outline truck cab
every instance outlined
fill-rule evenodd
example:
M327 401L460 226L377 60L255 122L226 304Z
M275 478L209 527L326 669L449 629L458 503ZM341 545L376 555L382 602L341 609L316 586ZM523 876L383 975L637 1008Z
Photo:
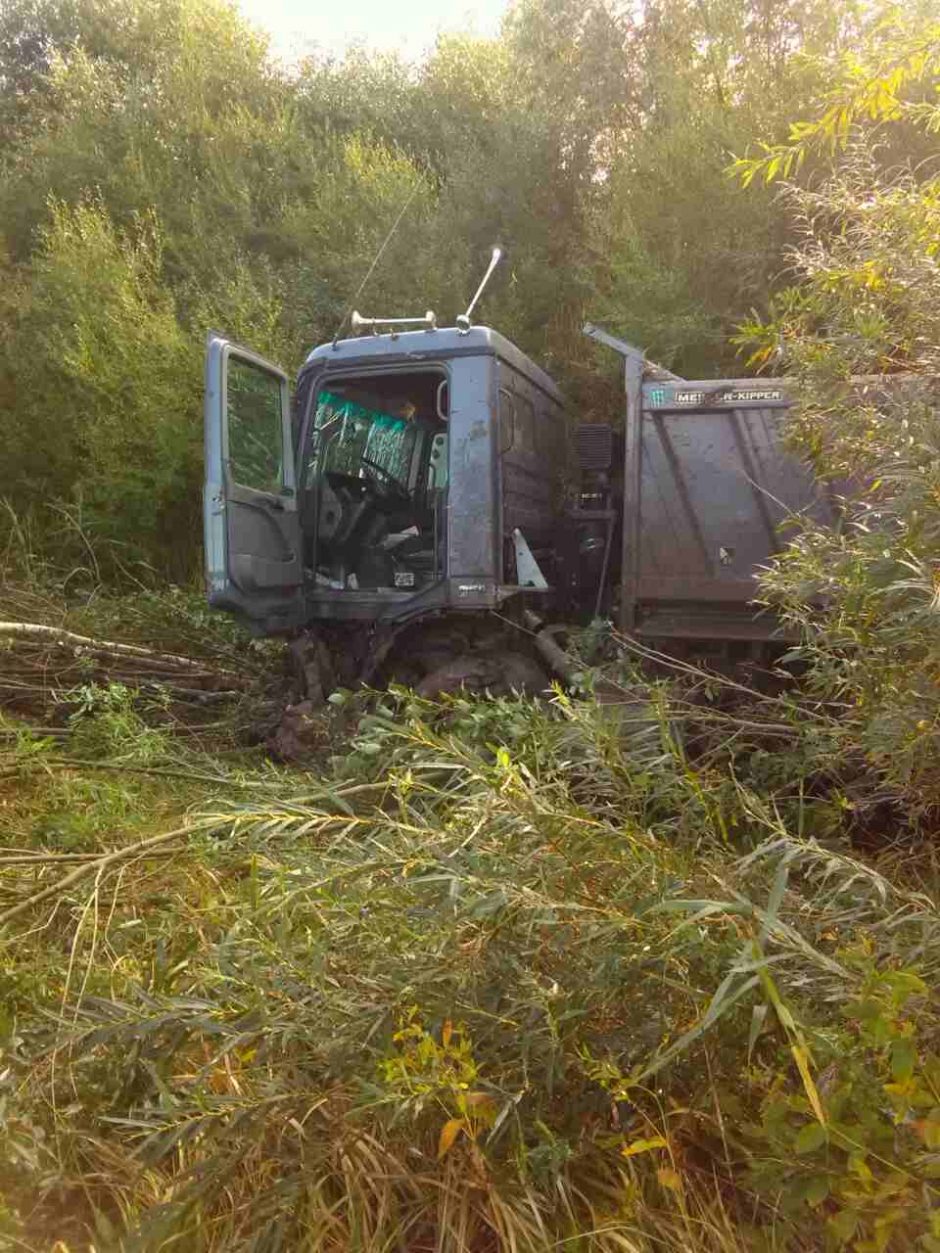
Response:
M284 370L214 331L208 336L206 357L204 518L207 587L210 604L241 616L259 634L285 633L316 623L351 621L392 624L446 611L483 611L497 608L527 588L551 597L564 501L565 425L562 396L551 379L508 340L486 327L431 329L345 339L313 349L300 370L292 395Z

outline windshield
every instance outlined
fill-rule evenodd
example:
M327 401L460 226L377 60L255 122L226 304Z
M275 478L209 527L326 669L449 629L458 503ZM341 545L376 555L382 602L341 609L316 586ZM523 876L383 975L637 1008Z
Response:
M314 422L314 473L333 472L355 477L364 477L363 465L376 467L403 487L407 487L417 431L412 421L368 408L332 392L325 390L318 392Z

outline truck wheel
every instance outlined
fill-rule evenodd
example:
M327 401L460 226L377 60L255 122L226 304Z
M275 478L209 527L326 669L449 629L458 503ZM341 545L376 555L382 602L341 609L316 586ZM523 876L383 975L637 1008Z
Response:
M462 690L481 693L487 691L494 695L507 695L514 692L526 696L535 696L543 693L551 686L548 676L537 662L521 653L508 652L497 655L478 656L468 655L455 658L439 666L426 675L416 687L417 694L428 699L433 699Z

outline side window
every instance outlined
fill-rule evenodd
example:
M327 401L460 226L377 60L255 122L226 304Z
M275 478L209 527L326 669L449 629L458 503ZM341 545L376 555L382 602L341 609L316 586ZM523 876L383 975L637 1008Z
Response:
M283 440L282 383L280 378L257 365L234 356L229 356L226 370L226 390L228 441L228 462L232 478L240 485L266 492L278 492L282 486Z
M515 417L515 398L505 387L499 387L499 453L504 454L510 451L514 445Z
M533 404L523 393L502 387L499 390L499 452L504 455L510 451L536 453L536 416Z

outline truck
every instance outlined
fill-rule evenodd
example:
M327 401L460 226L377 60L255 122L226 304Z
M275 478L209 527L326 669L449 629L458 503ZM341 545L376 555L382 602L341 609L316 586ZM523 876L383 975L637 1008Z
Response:
M808 466L787 450L780 429L792 399L782 381L770 379L685 380L646 361L642 352L593 325L584 331L622 357L625 405L621 420L577 424L556 382L512 342L489 327L470 324L470 310L451 327L438 327L435 317L381 321L352 315L353 333L311 350L292 387L284 370L218 332L209 333L206 350L204 523L209 605L237 614L256 634L292 636L310 699L321 699L335 686L379 685L393 678L431 696L457 688L541 691L560 649L549 638L556 625L607 617L625 634L667 651L743 658L773 647L782 639L779 621L754 607L757 574L783 542L781 525L803 514L826 520L833 507Z

